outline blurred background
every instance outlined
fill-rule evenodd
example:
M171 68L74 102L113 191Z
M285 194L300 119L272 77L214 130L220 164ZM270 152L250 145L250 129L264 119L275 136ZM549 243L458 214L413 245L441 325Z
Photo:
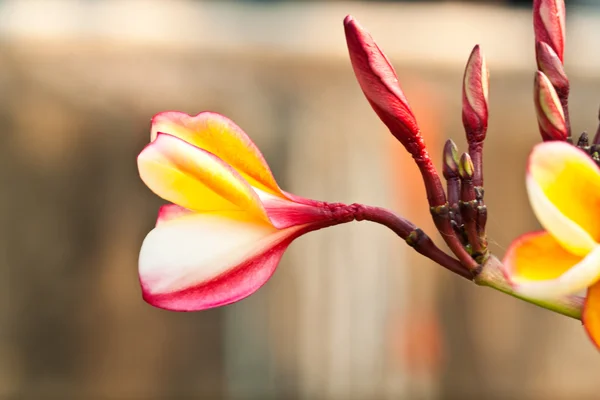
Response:
M578 323L460 279L414 253L392 233L374 224L355 223L316 232L297 240L286 253L275 276L257 294L232 306L198 313L168 313L143 303L137 280L137 256L143 237L152 229L160 201L138 179L135 157L149 139L150 119L156 112L173 109L195 114L203 110L219 111L236 121L260 145L282 188L300 195L328 201L358 202L389 207L434 234L417 168L374 115L354 79L343 37L342 20L350 12L369 29L393 62L437 161L443 141L451 136L464 149L460 107L462 70L474 43L482 44L491 71L490 126L485 151L486 200L490 211L489 234L493 252L500 257L516 235L537 228L524 191L524 167L529 148L539 140L532 100L532 83L535 66L530 2L504 1L435 2L245 1L136 1L0 0L0 176L2 182L0 256L0 399L590 399L598 397L600 357ZM600 1L568 1L566 69L572 81L571 112L574 132L595 131L600 100Z

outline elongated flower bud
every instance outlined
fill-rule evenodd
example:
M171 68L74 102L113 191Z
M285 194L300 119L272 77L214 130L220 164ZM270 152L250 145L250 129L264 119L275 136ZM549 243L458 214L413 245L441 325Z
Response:
M421 154L425 149L425 145L422 139L418 125L406 98L399 84L396 72L387 58L375 42L370 34L351 16L347 16L344 21L345 32L351 63L360 86L369 102L382 121L387 125L391 132L407 149L414 156Z
M400 87L396 73L389 61L368 32L351 16L347 16L344 21L345 34L351 62L360 87L374 110L393 135L399 140L416 161L423 176L429 202L433 206L444 205L447 200L439 177L432 162L412 111Z
M565 33L565 7L564 0L534 0L533 11L533 18L535 38L536 42L540 41L548 44L554 51L562 63L564 60Z
M480 45L476 45L473 50L466 65L463 82L463 106L462 111L463 123L466 131L468 143L481 142L485 139L488 121L488 94L489 86L488 82L489 72L486 65L485 58L480 49Z
M482 158L483 144L486 136L488 121L488 107L489 73L484 56L479 45L476 45L472 51L466 66L463 80L462 109L462 118L469 147L469 152L472 157L474 165L474 176L473 180L476 187L483 187Z
M550 81L543 72L538 71L535 76L534 89L534 100L540 131L544 141L555 140L563 141L567 139L568 133L562 106L555 90Z
M547 43L538 41L536 44L536 58L538 69L546 75L554 87L560 99L568 97L570 86L569 81L565 72L563 64L554 50Z

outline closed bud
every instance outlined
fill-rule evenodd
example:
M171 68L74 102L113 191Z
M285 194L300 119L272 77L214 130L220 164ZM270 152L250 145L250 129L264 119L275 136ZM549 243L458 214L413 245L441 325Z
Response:
M444 148L443 161L443 174L445 179L449 179L458 177L459 169L458 165L460 160L459 161L458 150L456 144L450 139L446 141Z
M545 42L554 50L561 62L564 62L565 30L565 5L564 0L534 0L533 9L533 18L535 38L536 42Z
M405 147L412 155L418 157L427 151L415 118L406 98L399 84L396 72L387 58L375 42L371 35L351 16L347 16L344 21L346 39L352 66L361 89L374 110L391 132Z
M562 106L554 88L547 76L541 71L536 72L534 86L534 100L540 132L544 141L555 140L565 141L568 136L568 131Z
M466 66L463 81L462 118L469 144L483 142L486 135L488 120L488 108L489 72L486 65L485 58L480 49L479 45L476 45L472 51Z
M459 172L461 179L466 180L472 179L474 172L474 166L472 161L471 158L468 153L463 153L460 158L459 168Z

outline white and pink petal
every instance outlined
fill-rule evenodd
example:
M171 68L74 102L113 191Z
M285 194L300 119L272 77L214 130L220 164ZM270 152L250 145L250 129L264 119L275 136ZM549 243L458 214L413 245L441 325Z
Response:
M167 204L160 207L159 210L156 225L157 226L161 224L169 222L177 219L194 213L193 211L187 209L174 204Z
M247 213L238 212L198 213L181 216L166 223L160 224L148 234L142 246L139 262L139 273L144 299L156 307L179 311L195 311L229 304L244 298L253 293L267 281L273 273L283 253L291 241L305 231L303 226L280 230Z

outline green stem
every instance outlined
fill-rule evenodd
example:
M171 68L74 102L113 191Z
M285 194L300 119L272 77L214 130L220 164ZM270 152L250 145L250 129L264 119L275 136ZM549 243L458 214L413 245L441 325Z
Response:
M494 256L490 256L487 262L483 265L480 273L474 278L474 282L479 285L493 288L507 294L538 306L569 317L580 320L583 307L584 299L579 296L567 296L555 299L544 299L544 300L523 296L514 292L511 286L507 280L503 272L503 264Z

